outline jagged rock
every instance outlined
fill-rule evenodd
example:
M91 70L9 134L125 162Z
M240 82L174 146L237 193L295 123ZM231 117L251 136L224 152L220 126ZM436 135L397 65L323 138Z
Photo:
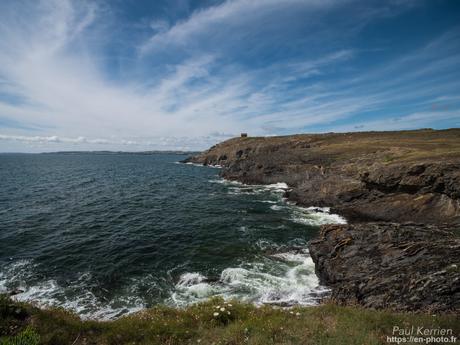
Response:
M409 223L402 224L390 223L366 223L350 225L327 225L322 227L317 239L309 242L309 250L316 267L316 271L322 283L332 287L332 298L341 303L358 303L366 307L379 308L388 308L401 310L460 311L460 238L456 237L449 226L440 226Z

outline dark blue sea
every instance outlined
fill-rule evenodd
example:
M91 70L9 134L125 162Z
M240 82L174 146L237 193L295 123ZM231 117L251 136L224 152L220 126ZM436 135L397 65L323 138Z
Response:
M306 242L316 234L320 224L345 221L338 216L328 214L326 209L302 208L288 203L282 197L287 186L282 183L266 186L251 186L223 180L219 176L219 169L178 163L186 156L173 154L103 154L76 153L72 154L0 154L0 293L20 289L16 299L33 301L41 305L61 306L79 313L82 317L109 319L160 303L180 307L216 296L238 299L253 303L286 306L296 304L315 304L319 296L325 292L314 273L314 266L306 248Z

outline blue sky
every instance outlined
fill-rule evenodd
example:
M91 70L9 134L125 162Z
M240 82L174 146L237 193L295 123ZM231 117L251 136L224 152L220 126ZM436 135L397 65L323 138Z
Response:
M313 132L416 129L425 127L440 128L460 127L460 1L393 0L389 1L317 0L185 0L39 1L0 1L0 152L34 152L64 150L117 150L132 151L158 149L200 150L241 132L247 132L251 135L278 135Z

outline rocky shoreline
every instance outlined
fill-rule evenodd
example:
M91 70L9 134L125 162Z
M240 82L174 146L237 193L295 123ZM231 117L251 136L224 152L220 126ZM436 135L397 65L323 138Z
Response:
M332 211L347 218L349 225L323 225L318 237L308 245L321 281L332 288L332 296L336 301L346 304L360 304L367 307L409 310L460 311L460 129L436 131L428 129L415 131L385 132L338 133L276 137L251 137L230 139L186 160L193 163L222 166L221 177L246 183L265 184L284 182L289 185L288 199L304 206L331 207Z

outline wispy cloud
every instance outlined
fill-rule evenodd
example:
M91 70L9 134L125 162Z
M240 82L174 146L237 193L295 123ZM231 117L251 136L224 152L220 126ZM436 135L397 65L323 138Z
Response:
M262 29L270 25L276 24L276 21L270 22L263 19L271 18L275 15L287 10L291 13L300 7L309 11L315 11L321 9L325 9L340 3L339 1L333 0L254 0L250 1L240 0L235 0L231 1L225 1L219 5L194 12L190 17L185 20L179 22L165 30L157 30L149 40L140 46L140 54L146 54L165 45L173 45L192 46L190 41L192 37L203 34L212 39L211 30L217 37L221 33L231 30L234 36L249 35L261 32L257 30L246 31L241 29L241 27L248 26L258 26ZM231 40L232 38L227 35L226 39ZM264 27L258 25L262 21ZM166 28L162 25L162 29Z
M448 102L449 114L442 117L448 123L454 121L459 104L460 39L457 27L430 39L413 49L395 54L354 44L354 40L371 20L382 20L415 6L413 2L368 5L354 1L286 0L224 1L216 5L199 9L176 21L158 18L147 21L146 32L131 41L123 35L115 12L101 2L60 0L0 3L0 146L8 143L50 145L68 145L117 147L129 144L136 149L167 147L202 149L232 134L243 132L261 135L353 128L369 123L385 128L386 119L405 118L403 122L394 120L391 129L406 128L409 122L426 125L437 121L434 115L416 118L410 114L429 114L430 102ZM117 57L130 56L120 71ZM353 3L355 10L349 11L348 2ZM389 54L381 61L380 54Z
M349 125L337 126L330 128L335 131L345 132L364 131L376 130L383 131L428 128L439 121L454 120L457 125L460 125L460 111L455 110L451 111L428 111L411 113L403 116L391 117L384 119L354 123Z

